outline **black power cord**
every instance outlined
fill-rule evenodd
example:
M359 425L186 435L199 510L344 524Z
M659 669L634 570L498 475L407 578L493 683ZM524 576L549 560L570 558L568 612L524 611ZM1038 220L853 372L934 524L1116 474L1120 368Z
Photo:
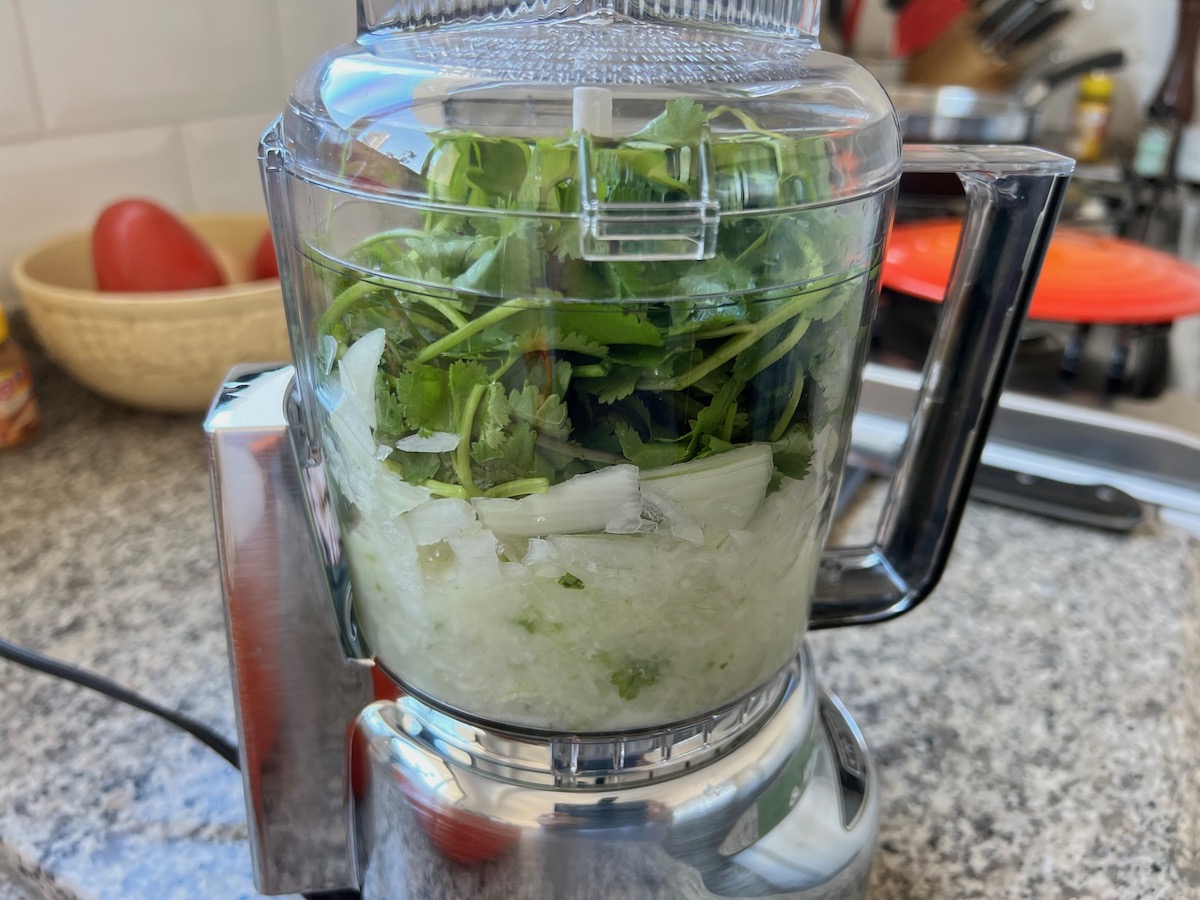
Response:
M239 768L238 750L234 744L206 725L180 713L160 705L102 676L49 657L22 646L0 638L0 657L43 673L69 681L159 717L185 731L215 752L235 768Z
M153 701L103 676L50 657L0 637L0 659L4 659L48 675L66 680L156 716L181 729L211 749L236 769L240 769L237 746L205 724ZM339 890L301 894L303 900L360 900L358 891Z

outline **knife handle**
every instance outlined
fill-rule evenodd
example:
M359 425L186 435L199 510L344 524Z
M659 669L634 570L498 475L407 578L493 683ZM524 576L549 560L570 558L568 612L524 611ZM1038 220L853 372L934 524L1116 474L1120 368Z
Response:
M1076 524L1118 532L1129 532L1144 520L1144 511L1140 502L1124 492L1107 485L1067 483L982 464L977 470L971 492L973 499L1016 510Z

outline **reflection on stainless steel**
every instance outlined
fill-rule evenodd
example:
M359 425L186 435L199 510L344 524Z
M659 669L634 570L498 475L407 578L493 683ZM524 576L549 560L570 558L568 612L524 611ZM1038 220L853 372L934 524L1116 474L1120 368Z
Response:
M354 819L364 897L400 899L466 895L478 900L573 896L587 900L616 897L698 900L761 897L821 900L863 897L878 829L878 793L861 736L836 699L819 693L805 652L789 670L779 707L735 748L716 752L701 768L654 771L669 766L670 758L622 757L619 744L601 737L580 742L585 756L591 743L616 777L612 782L594 780L586 790L546 786L560 760L555 741L519 734L482 733L476 726L463 726L475 736L469 747L460 745L461 726L409 698L373 704L358 720L356 733L369 769L357 781L370 787L355 804ZM454 822L453 847L437 828ZM632 746L659 737L628 735L623 740ZM626 767L637 772L634 782L618 778ZM448 857L458 855L483 865L465 866Z
M406 733L417 722L420 728L409 737L471 761L472 768L507 780L546 787L573 788L624 785L667 778L699 766L739 745L767 718L775 714L781 699L799 677L812 678L810 667L801 672L793 664L761 689L737 702L696 720L642 732L626 732L610 735L542 735L460 720L410 694L401 704L405 715L385 709L379 713L395 730Z
M312 532L306 492L284 409L293 369L235 370L206 421L239 735L241 761L256 885L266 894L353 887L344 798L346 732L355 714L373 698L368 667L345 660L337 637L329 580Z
M995 405L1000 395L1073 167L1071 161L1046 151L1018 147L964 148L908 147L905 156L906 172L956 172L962 179L970 202L955 266L887 504L872 546L836 549L825 554L810 626L816 628L883 620L909 610L932 590L946 563Z

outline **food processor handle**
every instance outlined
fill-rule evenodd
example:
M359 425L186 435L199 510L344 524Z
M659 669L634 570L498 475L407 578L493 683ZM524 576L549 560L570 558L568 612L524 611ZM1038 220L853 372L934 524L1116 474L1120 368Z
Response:
M822 559L809 627L818 628L882 621L910 610L931 592L944 570L992 418L1002 390L1074 165L1073 161L1044 150L1022 147L946 147L913 145L904 149L904 172L958 174L966 189L968 208L946 296L926 363L913 417L873 542L869 546L828 549Z

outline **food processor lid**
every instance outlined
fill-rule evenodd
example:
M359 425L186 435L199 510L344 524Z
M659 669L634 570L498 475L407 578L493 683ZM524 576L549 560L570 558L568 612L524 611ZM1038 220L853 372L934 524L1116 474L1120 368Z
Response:
M667 21L687 21L786 33L816 36L820 17L820 0L664 0L516 0L474 0L470 4L457 0L398 0L359 0L359 32L390 28L417 28L454 22L531 20L596 13L614 13L625 17Z
M853 62L820 50L817 40L818 0L748 0L726 3L688 0L555 3L506 0L407 2L360 0L360 32L357 40L320 58L297 82L282 123L289 168L327 187L429 202L441 141L453 133L502 140L569 142L575 145L581 183L595 178L596 147L636 141L661 154L666 147L684 154L681 164L721 213L793 207L866 195L894 182L899 172L900 130L887 95L873 76ZM762 165L750 167L786 190L768 190L746 182L746 155L761 157ZM564 213L557 197L526 202L525 213Z

